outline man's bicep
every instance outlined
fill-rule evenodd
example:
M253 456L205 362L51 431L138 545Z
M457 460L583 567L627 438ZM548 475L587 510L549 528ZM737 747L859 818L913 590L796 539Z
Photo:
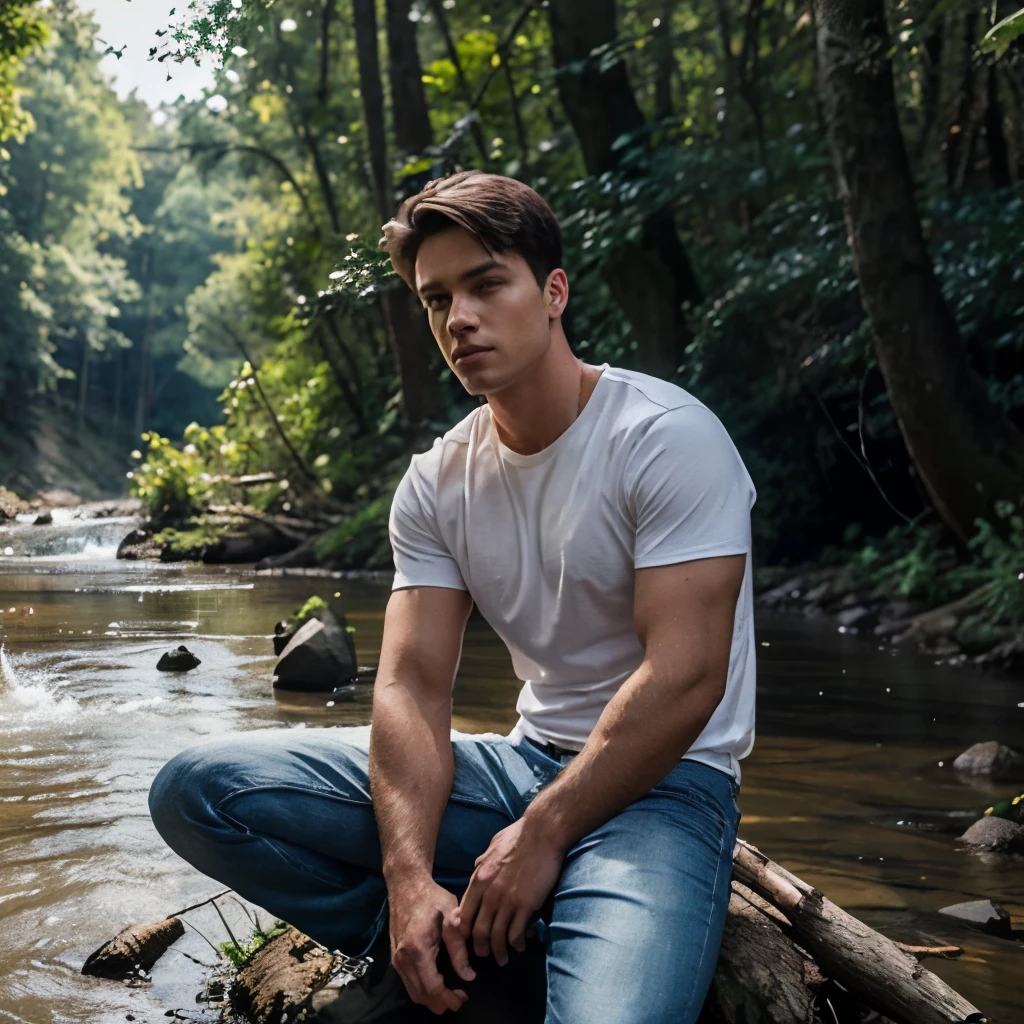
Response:
M670 672L712 674L724 684L727 675L736 610L746 568L747 555L739 554L700 559L636 570L634 589L634 624L637 635L645 648L647 660Z
M448 700L458 666L465 627L472 607L472 599L466 590L425 586L395 590L390 597L386 612L377 687L387 687L396 684L418 688Z

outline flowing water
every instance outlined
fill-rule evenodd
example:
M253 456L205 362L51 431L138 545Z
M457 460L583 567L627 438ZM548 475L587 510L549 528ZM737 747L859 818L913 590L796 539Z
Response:
M195 999L213 944L227 939L225 925L209 906L186 915L191 929L156 966L151 985L133 988L79 975L88 953L127 924L154 920L212 895L220 888L164 849L146 814L148 782L167 758L190 744L228 732L272 727L317 728L368 722L371 690L362 685L353 702L327 706L327 696L277 696L270 687L272 625L316 592L349 617L361 663L377 662L388 581L268 577L237 568L116 562L113 551L131 525L125 520L76 524L67 518L53 526L0 528L0 814L0 1022L112 1024L123 1020L214 1019ZM953 840L992 800L1024 787L967 784L952 775L950 759L970 743L995 737L1024 748L1024 683L936 665L931 660L795 619L760 619L759 736L754 752L744 763L741 835L859 916L898 940L963 944L961 961L927 963L1001 1024L1024 1021L1024 944L967 931L935 911L954 902L992 897L1024 915L1024 861L966 853ZM507 654L484 622L471 621L455 695L456 725L468 731L510 728L517 688ZM185 642L203 663L187 676L156 672L162 650ZM242 909L228 904L227 927L245 929Z

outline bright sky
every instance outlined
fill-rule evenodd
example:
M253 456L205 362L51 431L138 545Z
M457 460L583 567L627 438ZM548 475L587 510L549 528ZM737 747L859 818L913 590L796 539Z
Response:
M126 0L78 0L81 9L93 11L100 27L99 36L117 49L127 45L120 59L111 54L106 57L101 66L113 78L116 91L123 97L136 87L140 97L153 107L163 102L172 102L182 94L187 98L196 98L212 81L211 58L205 58L203 67L197 69L191 61L180 65L170 60L159 63L147 60L149 49L160 41L154 33L159 29L166 29L170 22L169 11L176 6L181 13L187 6L187 0ZM169 72L172 81L166 80Z

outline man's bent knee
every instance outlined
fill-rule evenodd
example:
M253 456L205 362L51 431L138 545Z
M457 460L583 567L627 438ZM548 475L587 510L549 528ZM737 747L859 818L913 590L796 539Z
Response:
M238 752L235 744L230 743L194 747L179 753L164 765L155 778L149 791L149 810L156 829L171 848L180 853L195 833L224 825L215 812L215 806L232 791Z

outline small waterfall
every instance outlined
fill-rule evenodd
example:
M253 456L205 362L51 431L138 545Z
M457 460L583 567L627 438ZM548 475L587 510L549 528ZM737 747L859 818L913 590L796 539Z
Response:
M137 526L137 520L129 515L104 518L75 518L69 510L54 510L52 525L38 525L21 521L0 528L0 569L6 559L95 560L114 559L120 542Z
M0 690L13 690L17 688L17 682L12 668L6 653L4 645L0 642Z

